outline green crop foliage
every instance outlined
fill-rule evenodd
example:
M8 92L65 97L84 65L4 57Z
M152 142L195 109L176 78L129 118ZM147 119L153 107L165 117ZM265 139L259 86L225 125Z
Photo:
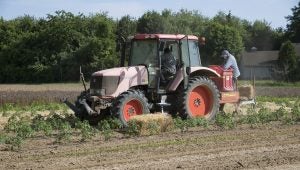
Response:
M105 141L109 140L112 136L113 132L111 128L111 125L109 120L103 120L99 122L98 125L99 130L100 128L101 133L104 137Z
M82 143L84 141L86 141L90 139L94 136L95 136L95 129L92 127L90 125L86 119L85 121L81 122L82 121L77 121L75 125L76 128L80 130L81 134L81 139Z
M22 144L24 141L25 140L21 137L17 135L15 136L11 136L6 138L5 140L5 144L9 144L10 146L10 150L15 151L15 150L19 150L20 149Z
M69 141L72 133L72 129L70 125L71 124L66 123L68 122L62 122L64 123L60 124L60 128L57 135L56 134L56 138L55 142L57 143L61 143L65 141Z
M258 116L257 114L259 121L259 122L263 124L268 123L272 121L273 121L270 111L269 111L265 108L261 108L258 112Z
M207 120L203 118L197 117L198 118L188 119L186 120L189 127L197 127L199 126L207 128L208 126L208 122Z
M236 121L235 121L233 116L229 114L217 114L215 122L216 125L222 128L226 128L225 129L227 128L232 129L236 127Z
M180 129L182 133L185 132L187 132L189 127L189 124L187 120L184 120L179 117L177 118L176 118L173 120L174 122L175 127Z
M51 136L51 135L53 131L53 129L50 122L45 120L43 116L39 115L38 115L34 117L32 121L32 126L35 131L43 131L46 136Z
M126 134L130 136L138 136L139 134L139 130L140 128L136 120L132 120L128 122L128 126L126 130Z
M299 122L300 120L300 100L297 100L295 103L294 107L292 109L291 113L294 120L294 121Z
M7 136L6 134L2 133L0 133L0 144L5 143Z
M109 124L111 129L119 129L123 127L123 125L121 121L117 118L108 118L107 120Z

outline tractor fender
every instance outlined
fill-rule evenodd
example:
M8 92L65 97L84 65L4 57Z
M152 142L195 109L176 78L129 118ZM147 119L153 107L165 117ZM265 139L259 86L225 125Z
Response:
M216 77L220 77L220 74L219 74L214 70L207 67L191 67L189 77L198 76ZM168 91L175 91L179 85L180 85L183 80L184 76L183 75L183 68L181 68L181 69L177 71L175 78L171 85L168 87Z
M146 67L141 65L137 66L123 67L108 69L99 71L92 74L92 78L93 77L101 76L103 81L105 81L105 79L109 79L114 76L119 78L117 83L112 84L107 88L111 88L115 87L114 90L110 90L113 92L104 95L107 97L116 97L123 92L124 92L131 88L131 87L143 85L148 85L148 71Z
M200 76L215 77L220 77L220 74L218 73L214 70L210 68L206 67L191 67L191 71L190 76Z

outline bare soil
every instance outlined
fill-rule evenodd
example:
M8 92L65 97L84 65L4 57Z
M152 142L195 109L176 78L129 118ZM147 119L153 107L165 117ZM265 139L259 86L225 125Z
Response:
M71 101L75 101L77 97L83 90L82 84L54 84L52 87L50 83L45 85L0 85L0 105L6 103L17 103L21 105L25 105L30 104L37 101L42 102L60 102L62 99L67 98ZM300 87L256 87L255 92L256 96L261 96L282 97L296 97L300 96Z
M7 151L5 145L0 145L0 169L246 169L300 169L300 124L292 125L282 125L276 122L268 125L263 125L253 129L246 125L240 126L233 130L224 130L214 127L208 129L204 129L200 127L191 129L187 133L175 132L165 133L160 135L144 137L133 137L127 138L122 135L115 134L109 141L104 141L103 136L99 135L91 141L83 143L76 140L63 144L54 144L53 139L45 137L37 137L26 141L19 152Z

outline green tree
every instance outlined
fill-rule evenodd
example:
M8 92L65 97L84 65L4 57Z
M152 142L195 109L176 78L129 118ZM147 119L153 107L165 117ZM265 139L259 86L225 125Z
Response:
M286 18L289 22L289 24L287 24L287 34L291 41L296 43L300 43L300 2L298 2L298 5L291 9L293 14L286 17Z
M246 48L251 44L251 35L250 31L249 31L251 27L251 23L249 21L240 19L239 17L232 15L231 11L227 14L223 12L217 12L219 13L215 16L214 16L212 20L222 25L224 25L235 28L239 33L242 38L243 43Z
M75 15L69 12L62 11L58 11L53 15L49 15L44 19L38 19L28 16L21 17L8 21L0 19L0 63L3 67L0 67L0 82L10 83L21 82L46 82L69 81L78 81L78 72L80 64L83 68L83 71L88 75L97 70L112 67L116 64L115 43L115 32L116 28L115 22L104 13L95 15L85 16L81 14Z
M204 65L215 64L219 63L221 62L220 57L219 57L222 50L227 49L239 60L239 56L243 50L243 45L242 38L239 32L236 28L225 25L222 25L216 22L212 21L208 27L207 28L205 33L206 41L207 41L204 53L202 56Z
M297 67L297 61L298 57L296 55L295 49L291 42L289 40L282 44L282 45L279 52L278 59L278 65L283 71L284 77L285 75L287 82L289 79L289 77L294 76L290 74L295 72L294 71Z
M133 19L133 18L128 15L127 15L125 16L124 16L118 21L117 26L117 35L118 37L123 36L124 38L128 38L127 37L135 34L136 33L137 25L137 21Z
M144 14L143 14L141 18L138 19L137 26L137 32L140 33L166 33L166 23L165 23L163 18L160 13L159 13L155 11L149 11Z
M170 23L172 27L171 32L176 34L187 34L202 35L206 27L208 22L208 18L203 16L199 11L190 11L182 9L179 12L175 13L171 16L172 18L170 22Z
M251 35L251 43L249 44L248 49L252 47L256 47L259 51L272 50L273 48L274 40L274 36L273 31L269 23L268 23L264 20L265 21L261 21L257 20L258 21L255 21L249 31Z

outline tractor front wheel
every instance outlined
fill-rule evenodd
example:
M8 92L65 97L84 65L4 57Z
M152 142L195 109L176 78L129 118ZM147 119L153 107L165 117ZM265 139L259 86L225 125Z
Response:
M189 118L202 117L208 120L213 120L218 111L220 106L219 101L219 92L216 86L212 80L206 77L202 77L198 76L200 77L195 77L190 79L187 89L185 90L184 91L181 97L181 100L180 105L181 103L180 115L184 118Z
M145 96L141 91L137 90L129 90L121 94L117 97L113 103L112 110L112 114L117 116L120 120L124 126L128 126L128 122L130 119L132 117L136 115L147 114L145 113L150 113L148 106L148 102L146 97Z

